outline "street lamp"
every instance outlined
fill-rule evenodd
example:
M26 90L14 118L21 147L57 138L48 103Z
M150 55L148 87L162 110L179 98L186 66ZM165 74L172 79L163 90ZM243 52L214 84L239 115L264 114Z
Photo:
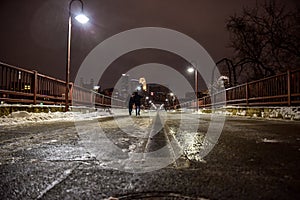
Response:
M199 107L198 98L198 76L197 69L193 66L194 67L190 67L186 70L190 73L193 73L194 71L195 78L194 76L195 81L193 82L195 82L195 86L196 100L196 111L198 112Z
M83 4L82 0L71 0L69 4L69 12L68 25L68 29L67 48L67 55L66 64L67 62L66 69L66 83L65 102L65 111L67 112L69 109L69 88L70 64L71 46L71 38L72 22L72 18L71 7L73 2L77 1L81 3L81 13L76 16L75 19L79 22L83 24L88 22L89 20L90 19L83 14Z

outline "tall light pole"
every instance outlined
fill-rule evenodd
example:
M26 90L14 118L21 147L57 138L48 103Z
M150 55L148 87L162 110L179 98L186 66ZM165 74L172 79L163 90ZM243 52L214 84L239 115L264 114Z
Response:
M89 21L89 18L84 15L83 12L83 4L82 0L71 0L69 4L69 10L68 27L68 31L67 46L66 71L66 83L65 102L65 111L67 112L69 109L69 93L70 87L69 89L70 65L71 58L70 60L71 54L71 39L72 21L72 17L71 9L73 2L77 1L80 2L81 6L81 11L75 18L77 21L83 24L84 24Z
M196 109L197 113L199 109L198 96L198 76L197 69L194 67L190 67L186 70L190 73L193 73L194 71L194 77L195 75L194 79L195 85L196 101Z

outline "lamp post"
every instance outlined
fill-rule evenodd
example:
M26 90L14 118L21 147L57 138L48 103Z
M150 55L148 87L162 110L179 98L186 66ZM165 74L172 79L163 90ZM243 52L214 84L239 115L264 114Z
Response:
M81 6L81 12L75 18L77 21L83 24L89 21L89 18L84 15L83 12L83 4L82 0L71 0L69 4L69 8L68 27L68 33L67 42L67 46L66 71L66 83L65 102L65 111L67 112L69 109L69 92L70 88L69 87L70 68L71 44L71 38L72 22L72 18L71 7L73 3L73 2L77 1L80 2Z
M195 75L194 79L195 85L196 101L196 111L198 112L199 107L198 98L198 76L197 69L193 67L190 67L186 70L190 73L193 73L194 71L194 77Z

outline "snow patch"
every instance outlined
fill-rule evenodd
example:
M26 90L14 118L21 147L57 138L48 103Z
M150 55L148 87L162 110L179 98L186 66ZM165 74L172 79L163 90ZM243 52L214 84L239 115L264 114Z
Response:
M244 111L238 112L237 111L236 115L241 116L246 116L246 110L242 110Z
M30 114L28 112L24 111L17 111L19 112L14 112L9 115L10 118L17 118L30 117Z
M4 116L0 117L0 126L5 126L18 125L36 122L40 122L59 121L73 121L90 120L103 117L109 116L113 116L113 114L105 111L100 111L81 113L83 112L60 112L38 113L31 113L24 111L19 111L11 113L9 116Z

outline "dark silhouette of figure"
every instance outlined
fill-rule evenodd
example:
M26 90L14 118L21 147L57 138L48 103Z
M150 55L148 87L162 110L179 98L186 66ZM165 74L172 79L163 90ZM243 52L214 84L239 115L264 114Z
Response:
M136 112L136 116L141 114L140 113L141 100L143 97L142 96L137 93L139 92L134 92L134 96L133 96Z
M132 94L129 99L129 106L128 104L129 111L129 115L133 114L132 113L132 111L134 103L134 95Z

